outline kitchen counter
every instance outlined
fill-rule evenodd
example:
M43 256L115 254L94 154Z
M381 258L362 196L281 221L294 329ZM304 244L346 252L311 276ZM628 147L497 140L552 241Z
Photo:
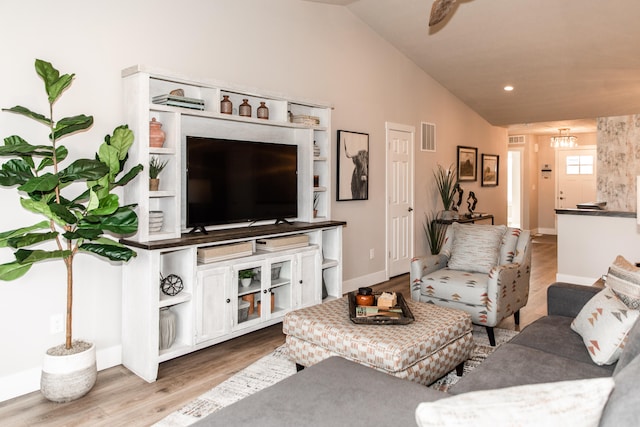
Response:
M594 216L609 217L632 218L636 218L636 212L618 211L612 211L604 209L556 209L555 212L559 215L577 215Z

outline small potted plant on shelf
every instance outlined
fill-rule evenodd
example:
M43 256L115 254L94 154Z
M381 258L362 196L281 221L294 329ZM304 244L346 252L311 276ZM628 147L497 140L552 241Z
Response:
M150 177L149 186L149 191L157 191L159 188L159 181L160 183L159 175L166 166L169 160L161 161L158 157L154 156L150 159L149 168L149 179Z
M255 275L254 271L251 269L247 269L245 270L240 270L238 274L241 284L242 287L249 287Z
M47 350L42 367L41 390L46 399L58 402L74 400L86 394L94 385L97 373L94 343L72 339L73 266L76 255L90 253L114 261L127 261L137 253L106 234L125 235L134 233L138 227L138 219L133 205L120 205L119 196L111 191L128 183L142 170L142 165L137 165L125 173L124 167L135 136L126 125L116 127L111 135L107 135L94 157L71 160L67 158L69 151L60 142L63 138L89 129L93 124L93 117L82 114L54 120L54 104L73 82L74 74L61 74L48 62L36 59L34 68L43 81L48 101L48 116L34 112L22 105L2 110L23 116L45 126L44 142L34 145L17 135L8 136L0 148L0 156L12 158L4 163L0 171L0 186L17 190L22 207L34 214L43 216L44 220L35 224L0 233L0 247L7 247L14 250L15 260L0 265L0 280L15 280L26 274L36 262L61 259L66 267L66 331L65 343Z

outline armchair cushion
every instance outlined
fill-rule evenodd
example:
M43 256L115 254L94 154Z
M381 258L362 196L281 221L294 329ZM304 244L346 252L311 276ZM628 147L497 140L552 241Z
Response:
M423 280L424 285L422 289L422 294L430 298L434 298L452 301L464 301L472 306L474 301L478 305L486 306L487 294L487 286L489 278L488 274L456 270L452 270L449 268L444 268L426 276Z
M499 250L506 230L506 226L480 225L469 225L453 223L452 226L454 236L451 248L451 256L447 267L453 270L460 270L483 273L488 273L492 268L498 264L500 254Z
M516 246L518 242L519 237L521 233L521 229L509 227L503 237L502 242L500 248L500 252L499 265L505 265L514 262L516 254Z
M607 365L615 363L618 359L626 342L628 333L638 317L639 312L628 308L615 294L610 288L605 288L591 299L583 308L571 324L571 328L582 336L585 345L593 361L599 365Z

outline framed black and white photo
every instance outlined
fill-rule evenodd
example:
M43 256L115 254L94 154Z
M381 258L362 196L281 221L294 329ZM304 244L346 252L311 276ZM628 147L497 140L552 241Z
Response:
M499 155L482 154L482 165L481 186L497 186L499 177Z
M337 201L362 200L368 200L368 187L369 177L368 173L369 157L369 135L365 133L337 130L338 149L337 162L337 193L336 197Z
M457 165L458 181L477 181L477 148L473 147L457 146Z

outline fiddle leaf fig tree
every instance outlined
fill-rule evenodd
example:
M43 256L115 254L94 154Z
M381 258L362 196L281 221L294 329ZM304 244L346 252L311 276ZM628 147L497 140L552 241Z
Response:
M2 110L32 119L47 128L48 136L46 143L34 145L17 135L6 137L0 149L0 156L12 158L1 165L0 186L17 189L22 207L31 212L43 216L44 220L30 226L0 233L0 246L13 249L16 260L0 265L0 280L13 280L25 275L36 262L55 259L63 260L66 270L66 286L67 294L65 347L70 350L72 343L73 263L78 252L89 252L112 261L126 261L136 255L134 251L104 234L126 235L134 233L138 227L138 218L132 205L121 206L118 196L111 191L127 184L142 170L142 165L137 165L125 173L123 169L135 137L126 125L116 127L111 135L107 135L93 159L67 160L68 151L60 142L63 138L91 128L93 116L80 115L54 120L54 105L73 80L74 74L61 74L47 61L35 60L35 70L44 82L49 108L47 115L36 113L20 105Z

